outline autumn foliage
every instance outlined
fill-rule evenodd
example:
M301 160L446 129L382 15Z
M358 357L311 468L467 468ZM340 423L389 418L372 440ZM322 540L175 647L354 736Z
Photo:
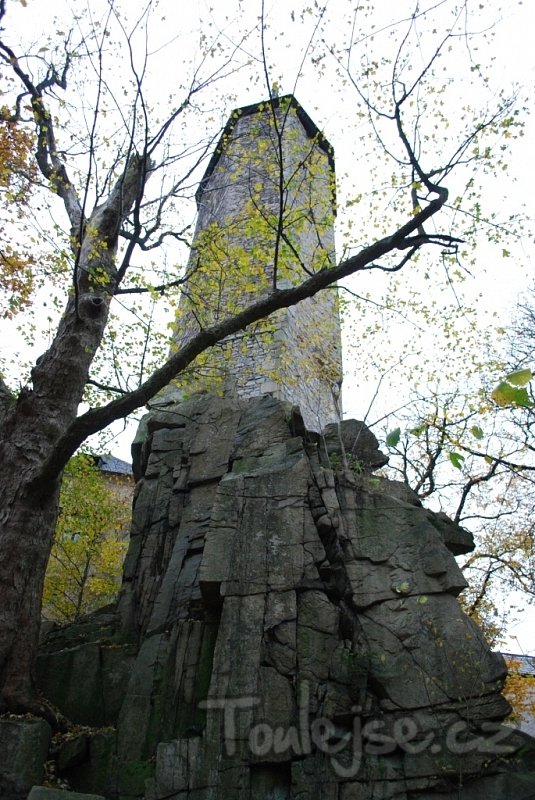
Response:
M511 722L518 724L526 717L535 717L535 674L524 674L521 670L521 662L513 657L507 657L508 675L504 692L513 709L510 719Z
M130 503L127 497L111 488L89 455L80 455L74 457L67 466L60 499L60 511L45 582L43 605L44 617L60 623L74 621L82 615L111 602L116 596L120 583L120 575L127 544L126 535L130 517Z
M33 272L35 264L34 258L16 245L17 230L26 211L29 199L36 176L36 165L33 157L34 137L25 127L10 118L9 110L5 107L0 107L0 212L3 218L3 224L0 230L0 285L2 301L0 307L0 315L8 318L29 303L34 285ZM8 234L5 227L12 229Z

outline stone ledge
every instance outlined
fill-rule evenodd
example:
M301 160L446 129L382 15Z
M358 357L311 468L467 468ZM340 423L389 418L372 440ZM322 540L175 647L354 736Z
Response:
M33 786L29 794L27 800L105 800L104 796L92 794L85 794L48 787L40 786Z

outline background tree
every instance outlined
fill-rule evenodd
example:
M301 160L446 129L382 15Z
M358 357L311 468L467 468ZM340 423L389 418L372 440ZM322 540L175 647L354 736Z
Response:
M43 614L45 618L61 623L75 621L82 615L109 603L116 597L120 583L120 574L127 544L127 533L130 520L131 501L107 484L101 470L96 466L94 456L80 453L69 461L64 471L60 500L59 514L45 580L43 599Z
M509 673L506 681L504 693L511 705L513 710L511 715L508 719L518 725L525 719L528 720L532 719L535 714L535 677L531 674L526 674L525 665L519 660L509 656L506 660Z
M6 238L5 227L24 217L24 213L36 175L36 166L32 159L34 139L27 129L11 118L10 110L3 106L0 110L0 186L1 206L4 213L4 228L0 236L0 287L2 291L2 305L0 312L4 317L10 317L30 300L34 282L32 268L36 265L31 254L20 250ZM4 76L0 74L2 81Z
M422 500L447 513L474 534L477 549L462 564L470 587L464 594L465 608L484 628L491 644L498 647L514 609L514 602L507 601L510 594L520 592L527 603L535 601L535 556L533 518L533 491L535 476L533 429L533 334L529 321L532 308L527 294L505 334L497 338L492 334L478 351L475 343L453 337L456 346L470 347L478 357L473 361L465 360L467 373L460 384L450 379L443 364L433 365L438 371L434 384L425 391L413 392L407 405L382 421L383 434L390 451L389 474L408 483Z
M325 76L338 84L345 99L348 85L354 89L354 117L370 124L366 149L394 171L387 185L379 184L372 169L366 179L375 183L365 225L361 225L363 208L356 194L348 204L360 234L346 241L345 255L337 264L303 265L291 286L282 288L276 282L222 319L208 323L147 376L153 301L163 294L172 307L185 279L182 265L165 261L166 245L188 240L188 226L180 209L182 200L190 214L189 199L202 157L210 150L213 137L200 134L196 115L205 96L202 130L220 131L209 105L242 70L256 90L269 94L288 72L287 59L273 65L268 45L270 21L260 3L248 31L244 26L250 18L239 6L235 31L219 28L209 16L202 22L196 59L185 58L183 78L175 81L176 91L153 108L149 102L151 70L164 75L158 57L166 43L149 36L155 13L162 14L162 6L149 1L139 16L129 20L130 9L110 0L86 15L76 13L71 34L55 26L50 41L20 49L2 38L0 58L18 87L10 96L10 122L35 132L34 158L39 172L39 198L54 220L62 213L67 222L63 230L54 223L48 234L54 239L61 276L69 279L55 294L61 313L52 305L48 318L49 338L45 352L37 358L23 387L13 393L2 380L3 414L0 433L0 707L38 710L31 673L38 633L43 582L57 518L60 484L65 464L86 438L141 407L212 344L357 272L398 273L426 249L437 250L444 259L460 259L460 234L473 237L474 229L457 231L456 222L466 201L472 218L477 172L504 168L502 146L523 126L510 96L491 96L480 68L471 69L470 3L411 13L393 28L392 55L375 58L370 5L361 21L359 6L349 9L342 36L323 6L292 14L291 22L304 30L303 46L296 63L291 90L309 73L315 86ZM442 80L442 60L456 44L467 63L467 77L480 83L490 107L458 109L453 130L439 130L442 96L449 83ZM469 189L449 204L448 183L459 169ZM280 213L274 223L275 242L292 243L292 231ZM138 327L125 328L123 315L109 316L112 304L126 304ZM141 346L138 360L130 361L128 337L140 334ZM223 119L236 101L232 91L223 104ZM100 379L100 368L118 379L115 386ZM0 0L0 21L6 26L8 2ZM127 350L121 358L117 344L126 329ZM426 47L422 46L421 25L431 30ZM281 167L279 192L285 198L284 171ZM441 14L439 27L433 27L432 13ZM149 300L144 312L138 304L140 296ZM357 42L368 42L356 59ZM496 158L487 142L499 143ZM120 70L113 59L114 53L121 53ZM165 255L149 259L156 247ZM284 28L270 40L284 37Z

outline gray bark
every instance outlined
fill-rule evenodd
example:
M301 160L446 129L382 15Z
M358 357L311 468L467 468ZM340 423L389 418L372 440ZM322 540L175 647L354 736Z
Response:
M51 453L75 420L88 378L90 366L102 339L116 282L115 255L120 227L142 190L145 173L145 163L134 157L104 204L95 209L87 223L81 245L77 271L76 296L69 299L53 343L32 370L32 386L24 388L15 400L4 405L5 413L0 423L0 621L0 708L19 710L36 707L32 669L38 638L42 589L56 523L59 491L62 469L75 447L51 470L43 469Z

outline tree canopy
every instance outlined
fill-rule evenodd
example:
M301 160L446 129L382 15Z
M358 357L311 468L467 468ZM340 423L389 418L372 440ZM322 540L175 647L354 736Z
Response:
M43 615L47 619L62 623L77 620L80 616L112 602L116 597L120 583L120 573L127 545L127 533L130 520L131 501L129 488L121 492L121 486L105 480L104 475L95 462L95 458L88 454L77 454L66 466L60 499L60 510L44 586L43 605Z

